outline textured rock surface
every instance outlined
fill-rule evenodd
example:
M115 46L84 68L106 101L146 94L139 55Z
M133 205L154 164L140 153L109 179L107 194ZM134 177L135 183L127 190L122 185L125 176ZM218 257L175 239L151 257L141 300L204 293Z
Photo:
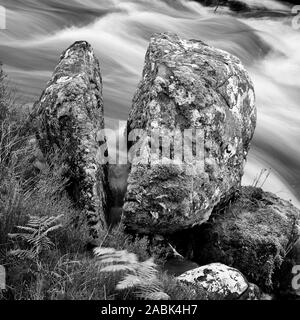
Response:
M177 277L178 280L186 283L190 283L198 287L202 287L208 294L208 300L232 300L239 299L248 289L249 285L247 281L243 275L237 270L220 263L213 263L211 264L205 265L195 269L188 271Z
M239 297L239 300L267 300L264 298L264 294L261 291L258 286L252 283L249 283L248 289Z
M84 41L76 42L63 53L50 81L41 96L39 101L35 106L38 122L38 140L42 151L46 155L56 150L59 159L65 167L64 177L68 180L68 191L71 197L78 206L84 210L91 226L92 234L96 235L99 228L105 224L106 198L104 190L106 183L105 171L96 158L98 147L97 138L97 131L104 128L102 89L102 82L99 64L90 45Z
M126 225L131 229L141 232L170 233L202 223L208 219L214 206L229 195L240 184L244 163L256 123L256 112L252 82L239 59L223 51L208 46L201 41L191 40L184 40L173 34L156 34L151 40L146 56L143 77L134 97L128 123L128 133L135 129L144 129L140 139L140 154L133 156L131 172L129 176L127 193L124 208ZM159 128L162 137L172 136L172 132L178 132L171 147L171 157L163 155L152 156L150 137L154 128ZM192 156L181 159L173 156L178 138L185 129L193 129L200 133L187 148L192 152ZM177 160L170 164L169 158Z
M194 245L194 253L196 261L201 264L216 262L220 262L238 269L246 276L248 280L255 283L264 291L270 292L277 289L279 282L278 273L281 267L287 251L291 248L299 236L299 223L300 211L289 202L281 199L274 195L257 188L251 187L243 187L240 192L240 196L232 203L224 213L212 215L208 223L201 226L197 232L198 239Z

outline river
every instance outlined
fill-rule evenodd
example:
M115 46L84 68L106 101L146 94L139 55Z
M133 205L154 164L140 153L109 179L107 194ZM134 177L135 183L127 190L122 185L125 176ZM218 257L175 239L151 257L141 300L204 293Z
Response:
M104 95L106 126L114 126L115 120L126 120L131 105L131 101L142 71L145 53L151 33L167 31L174 32L185 38L201 39L211 45L228 51L239 57L249 71L255 85L258 114L258 123L245 171L243 184L253 184L258 174L265 169L266 182L263 176L257 185L275 193L299 206L300 196L300 111L300 31L292 28L292 15L253 14L249 16L233 14L226 8L219 8L215 13L213 8L205 7L194 1L174 0L72 0L65 1L53 0L1 0L0 4L5 8L6 18L6 30L0 30L0 61L4 63L4 68L22 103L32 104L38 98L50 77L62 51L76 40L85 40L91 43L99 59L104 83ZM250 6L264 5L270 12L290 13L290 6L271 0L258 1L250 0Z

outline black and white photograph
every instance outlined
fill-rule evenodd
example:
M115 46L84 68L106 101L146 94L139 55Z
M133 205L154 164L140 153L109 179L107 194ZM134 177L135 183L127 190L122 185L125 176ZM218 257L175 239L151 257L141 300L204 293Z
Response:
M231 308L246 301L300 301L300 3L294 0L16 0L0 0L0 305L12 301L94 301L98 318L176 315L201 315L201 302L235 300ZM250 302L253 309L258 302Z

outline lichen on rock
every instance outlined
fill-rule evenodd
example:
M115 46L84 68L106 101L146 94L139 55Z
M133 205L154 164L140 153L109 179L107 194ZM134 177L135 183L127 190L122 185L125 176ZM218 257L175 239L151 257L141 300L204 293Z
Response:
M238 300L243 294L244 298L242 299L247 299L251 296L247 293L249 287L249 283L242 273L235 269L220 263L213 263L206 265L187 271L176 278L179 281L189 284L193 286L202 288L207 294L209 300Z
M35 107L35 112L38 125L38 131L37 136L41 150L47 157L51 153L56 152L60 161L65 168L64 177L67 181L67 191L77 206L84 211L91 227L92 236L96 236L99 228L105 227L106 199L106 177L105 168L97 159L99 144L97 140L97 134L99 130L104 128L104 123L102 89L102 81L99 64L90 45L85 41L78 41L64 51L52 76Z
M125 221L128 228L142 233L172 233L207 221L215 205L227 198L240 184L246 157L256 124L256 113L253 84L239 59L224 51L213 48L198 40L185 40L172 33L163 33L152 36L146 55L143 76L133 99L133 103L128 122L128 134L137 129L143 129L139 142L139 152L132 155L132 168L129 176L126 200L124 205ZM158 155L153 156L153 131L159 130L161 139L170 138L170 150L165 151L160 144ZM176 157L176 142L184 140L184 148L191 156ZM185 144L184 134L188 130L192 130L191 144ZM178 143L178 149L183 146Z

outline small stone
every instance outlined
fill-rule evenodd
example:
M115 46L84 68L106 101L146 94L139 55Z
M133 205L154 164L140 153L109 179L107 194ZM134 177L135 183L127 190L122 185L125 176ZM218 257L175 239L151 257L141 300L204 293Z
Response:
M232 268L220 263L214 263L206 265L188 271L184 273L177 277L177 280L195 286L202 288L207 292L208 299L217 300L235 300L240 298L242 294L248 290L249 285L246 279L241 272L236 269Z

